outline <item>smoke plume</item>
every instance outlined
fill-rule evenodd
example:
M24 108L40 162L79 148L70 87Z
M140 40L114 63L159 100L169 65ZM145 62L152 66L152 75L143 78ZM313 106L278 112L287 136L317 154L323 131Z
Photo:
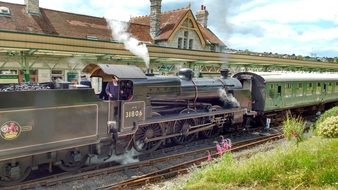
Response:
M113 39L119 42L124 44L125 48L131 52L135 55L140 58L142 58L145 63L147 68L149 68L149 62L150 62L148 50L145 44L141 44L137 39L132 37L127 31L129 25L125 22L113 20L109 21L107 19L107 24L108 22L111 29Z

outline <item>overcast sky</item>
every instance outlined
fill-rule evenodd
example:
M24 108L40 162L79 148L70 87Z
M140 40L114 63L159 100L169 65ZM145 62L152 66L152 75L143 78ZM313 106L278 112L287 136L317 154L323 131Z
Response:
M194 13L199 9L201 4L206 5L209 12L209 21L208 25L230 48L263 52L283 53L301 55L308 55L315 54L318 56L326 56L333 57L338 56L338 1L334 0L226 0L162 0L162 12L187 6L191 3L191 7ZM46 8L102 17L113 19L128 21L131 16L149 15L150 0L40 0L40 6ZM25 0L1 0L3 1L23 4Z

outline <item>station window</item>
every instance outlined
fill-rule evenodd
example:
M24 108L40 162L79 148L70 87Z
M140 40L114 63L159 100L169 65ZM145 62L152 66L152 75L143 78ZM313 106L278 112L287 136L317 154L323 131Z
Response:
M292 95L292 88L290 83L286 83L288 84L285 84L285 90L284 97L291 97Z
M216 47L213 43L210 47L210 49L213 53L214 52L216 51Z
M62 79L63 80L64 79L64 75L63 70L52 70L51 73L53 81L54 80L58 79Z
M301 97L299 96L303 96L303 84L302 83L298 83L296 90L296 96Z
M178 48L181 49L182 47L182 41L183 39L182 38L178 38Z
M317 86L316 90L316 94L321 94L321 83L318 83Z
M193 39L190 39L189 42L189 49L192 49L193 47Z
M10 16L11 14L11 12L9 8L7 7L5 7L1 6L0 9L0 16L4 15L5 16Z
M183 44L183 48L186 49L187 49L187 43L188 43L186 38L185 37Z
M18 71L16 70L10 70L4 69L6 70L0 70L0 75L17 75L18 73Z

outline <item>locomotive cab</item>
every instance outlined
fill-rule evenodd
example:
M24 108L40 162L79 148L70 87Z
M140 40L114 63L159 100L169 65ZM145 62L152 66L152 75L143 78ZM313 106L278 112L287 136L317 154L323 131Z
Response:
M135 96L135 88L137 92L139 90L135 85L138 81L146 79L146 77L142 71L138 68L134 66L115 65L101 64L90 64L85 67L83 71L91 74L91 78L97 81L93 86L97 95L102 101L103 106L107 107L108 112L107 117L107 132L121 133L121 134L130 132L134 130L137 123L139 123L145 120L145 105L144 98L139 97L139 95ZM109 100L109 98L105 91L107 85L113 76L118 78L118 94L116 100Z

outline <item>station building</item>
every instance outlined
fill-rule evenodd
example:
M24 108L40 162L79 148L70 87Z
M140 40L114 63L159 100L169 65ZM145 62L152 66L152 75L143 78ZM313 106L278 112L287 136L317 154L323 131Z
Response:
M17 4L0 2L0 30L8 33L27 34L38 36L46 36L59 37L59 39L55 38L55 40L75 39L82 39L83 43L95 41L98 43L110 42L114 42L114 37L112 33L113 28L109 25L109 20L102 17L96 17L54 10L47 9L39 7L39 0L25 0L25 4ZM166 12L161 12L161 0L151 0L150 15L130 18L127 31L135 38L149 46L164 47L178 49L195 50L213 52L222 52L225 47L224 43L209 29L207 25L209 12L203 4L195 16L189 6L179 9ZM48 81L53 78L61 78L68 81L79 77L79 72L87 62L99 62L110 55L106 54L99 54L96 56L91 52L78 54L70 52L68 54L61 51L54 51L42 48L38 49L31 47L27 47L22 49L13 47L15 48L2 48L0 67L0 74L5 82L24 81L24 76L29 74L30 80L36 82L43 82ZM132 63L133 61L140 62L140 60L119 58L113 59L110 58L103 60L112 64L117 63L121 60ZM18 43L20 42L12 38L12 43ZM113 48L111 54L114 55ZM46 42L50 44L54 42Z
M133 64L145 68L144 61L127 50L122 43L117 42L112 34L114 30L110 25L111 20L101 17L97 17L41 8L38 0L25 0L23 4L0 2L0 83L14 83L26 81L41 82L47 82L53 79L60 78L66 81L79 80L81 70L88 64L94 63L115 64ZM189 6L165 12L161 12L161 0L150 0L149 15L130 18L128 25L127 32L147 46L149 51L150 67L155 73L164 74L172 74L182 67L191 67L195 72L196 76L219 76L220 68L226 66L234 70L261 68L265 70L273 68L288 69L322 69L330 71L337 71L337 65L327 63L319 65L315 62L271 58L246 55L239 55L231 54L226 56L223 52L226 46L208 27L209 13L204 5L194 14Z

